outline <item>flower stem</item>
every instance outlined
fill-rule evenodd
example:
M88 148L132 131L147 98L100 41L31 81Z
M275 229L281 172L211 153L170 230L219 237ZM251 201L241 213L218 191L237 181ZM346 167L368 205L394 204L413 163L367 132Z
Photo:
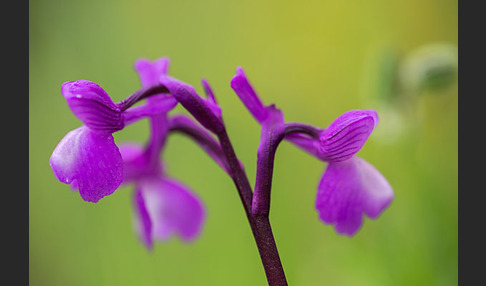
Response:
M318 128L311 125L301 123L289 122L290 123L285 123L285 136L293 134L304 134L308 135L312 138L319 138L319 132L322 131Z
M250 225L260 256L266 275L269 286L288 285L285 276L278 252L269 220L268 214L262 215L252 215L252 201L253 193L247 177L237 158L225 128L216 134L217 135L228 162L231 169L232 178L237 189Z
M270 209L270 202L274 163L276 150L280 143L284 139L285 133L285 125L282 112L274 107L267 108L268 114L267 118L261 122L261 131L260 142L257 154L257 168L255 185L252 204L252 215L264 215L268 217Z
M125 99L116 104L120 107L120 111L125 111L136 103L141 100L151 96L154 95L166 93L169 93L169 90L163 85L157 84L159 85L154 85L146 87L143 88L138 90Z

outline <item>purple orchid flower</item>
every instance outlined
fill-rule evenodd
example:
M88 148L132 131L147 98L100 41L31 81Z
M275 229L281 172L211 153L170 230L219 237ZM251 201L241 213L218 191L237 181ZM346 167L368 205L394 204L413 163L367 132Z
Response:
M340 116L327 128L323 130L314 126L298 123L285 123L284 138L323 161L329 162L318 186L315 208L319 213L320 220L327 224L334 224L338 233L350 236L354 235L361 227L364 214L373 219L377 218L393 200L393 190L385 178L372 165L354 155L362 148L378 121L378 116L374 110L356 110L347 112ZM262 126L262 137L259 149L259 157L264 142L271 142L270 136L276 137L276 134L282 134L282 131L274 131L282 128L280 123L273 132L263 131L268 129L269 108L262 103L254 89L249 82L242 68L238 67L230 85L253 116ZM266 185L271 184L271 175L262 173L262 178L266 179ZM279 141L274 140L273 146L274 150ZM261 169L269 169L262 164L266 161L262 160ZM254 200L254 211L259 212L259 207L255 208ZM258 189L258 178L255 195ZM270 199L264 199L265 203Z
M152 249L154 240L165 240L169 238L171 234L178 234L184 242L190 242L199 236L205 221L205 210L199 198L188 187L181 183L164 175L163 167L160 163L155 165L151 164L151 159L146 155L150 154L140 145L126 143L120 146L120 151L122 155L124 165L123 184L135 183L134 201L135 211L135 226L137 233L142 241L148 249Z
M127 125L137 121L145 116L159 112L169 106L177 103L170 97L159 98L158 106L140 106L129 108L118 103L114 103L109 96L101 87L94 83L86 80L65 82L62 86L62 93L73 113L82 121L84 125L68 133L60 142L52 153L49 163L56 177L63 183L70 184L73 190L78 190L83 200L96 203L102 198L113 193L122 182L123 167L121 155L111 133L121 130Z
M135 187L134 197L135 217L135 226L138 236L148 249L152 249L154 240L166 240L174 233L179 235L183 241L189 242L196 238L200 233L205 220L205 210L200 200L188 187L177 181L169 178L165 175L163 166L160 162L160 155L164 147L169 129L169 119L167 114L171 109L167 109L162 112L150 116L151 130L150 140L145 148L135 144L126 143L120 146L120 150L124 168L123 177L123 184L133 183ZM158 83L160 77L167 74L169 62L168 58L161 58L153 62L146 59L140 59L135 62L135 68L139 75L144 88ZM157 105L156 97L147 98L147 105Z

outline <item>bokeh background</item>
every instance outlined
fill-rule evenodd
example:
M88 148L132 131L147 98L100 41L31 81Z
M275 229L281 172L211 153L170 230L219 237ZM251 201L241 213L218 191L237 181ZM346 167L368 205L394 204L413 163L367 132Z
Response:
M156 245L152 254L146 250L133 231L132 187L122 187L96 204L85 202L66 185L56 180L48 163L52 151L67 132L81 125L66 105L60 91L62 82L83 79L97 82L118 102L140 87L139 79L133 68L135 59L168 56L171 60L170 74L194 86L202 93L199 81L203 76L210 82L221 106L229 134L253 184L255 178L256 152L259 140L259 127L229 87L237 66L242 66L265 103L274 103L283 110L287 121L298 121L325 127L337 116L351 109L375 108L381 120L359 155L380 170L394 188L395 200L378 220L365 219L362 229L352 238L337 235L333 228L319 221L314 206L316 187L326 165L285 142L279 147L275 164L270 218L289 285L456 285L458 276L458 180L457 69L458 1L213 1L93 1L30 0L29 31L29 272L31 285L266 285L266 279L250 229L233 183L199 147L181 135L170 136L164 155L169 174L191 186L203 200L208 210L207 222L199 239L187 246L177 238ZM116 142L133 141L142 143L148 138L148 120L143 120L114 135ZM172 113L186 112L178 106ZM428 61L443 50L448 52Z

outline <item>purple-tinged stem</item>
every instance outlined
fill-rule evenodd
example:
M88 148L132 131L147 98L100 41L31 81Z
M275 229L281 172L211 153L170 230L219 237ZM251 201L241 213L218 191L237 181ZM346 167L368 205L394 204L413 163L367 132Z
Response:
M203 79L203 85L208 95L208 99L204 99L198 96L194 89L190 86L184 83L169 77L161 77L160 82L166 85L172 95L200 124L212 132L217 136L230 171L229 173L233 180L241 200L256 242L265 271L269 285L274 286L287 285L286 280L280 260L269 221L268 215L257 216L253 216L251 211L252 205L253 193L245 172L237 157L227 134L225 126L221 117L221 109L215 104L214 95L205 81Z
M253 216L251 212L253 193L247 177L237 158L232 145L224 127L217 135L229 164L231 171L233 180L237 189L250 225L263 264L269 286L275 286L288 285L285 276L271 228L268 215L261 215Z
M124 111L139 101L148 97L159 94L169 93L169 90L163 85L157 85L149 86L138 90L129 96L125 99L117 103L121 111Z
M251 217L251 211L252 199L253 193L245 172L243 170L240 165L235 153L232 145L228 136L225 128L216 134L220 142L223 151L227 159L232 174L232 178L236 186L242 202L246 213L248 217Z
M254 217L252 229L264 268L269 286L288 286L283 267L281 263L276 245L268 216L259 215Z
M311 125L301 123L289 122L290 123L285 123L285 136L298 133L299 134L305 134L317 139L319 138L319 132L321 132L321 129Z
M257 154L257 169L255 187L252 204L252 215L262 215L268 217L270 209L270 200L273 174L275 154L278 146L285 136L285 125L283 115L281 111L272 106L267 108L268 112L268 115L266 119L262 121L261 136Z

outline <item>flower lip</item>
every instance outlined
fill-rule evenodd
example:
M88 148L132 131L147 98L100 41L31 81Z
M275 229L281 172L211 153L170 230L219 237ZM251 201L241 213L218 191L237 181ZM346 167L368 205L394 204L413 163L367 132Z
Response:
M352 236L360 229L363 219L363 215L367 215L370 219L376 219L390 204L394 198L393 189L383 175L370 164L357 156L354 156L348 160L341 162L330 162L319 184L315 207L319 214L319 219L327 224L333 224L337 232L343 235Z
M200 199L190 188L175 180L163 177L158 178L144 179L139 181L136 188L134 199L136 220L135 226L139 236L149 250L153 249L153 244L155 240L162 241L169 239L172 235L177 235L186 243L192 242L201 234L206 218L206 211L204 206Z
M49 161L51 167L57 179L66 184L73 184L72 187L77 187L83 200L96 203L102 198L112 194L122 182L123 171L122 158L111 134L94 132L89 128L85 126L81 126L67 134L59 143L53 152Z
M66 100L70 108L75 115L80 120L93 131L113 133L124 128L124 119L123 114L118 106L113 101L107 93L99 86L93 82L84 80L65 82L62 86L62 93Z

